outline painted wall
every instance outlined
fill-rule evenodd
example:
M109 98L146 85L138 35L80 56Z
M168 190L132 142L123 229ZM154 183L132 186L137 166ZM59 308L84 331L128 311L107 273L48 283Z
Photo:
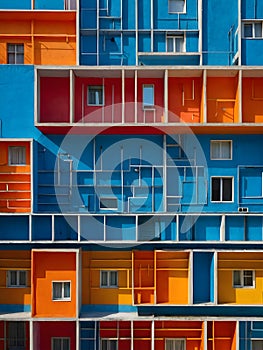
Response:
M31 266L30 251L26 250L2 250L0 256L0 262L1 266L0 275L0 284L1 288L0 297L0 308L5 308L9 311L6 312L16 312L23 311L30 308L31 302ZM9 270L22 270L26 271L27 275L27 283L26 287L8 287L7 274Z
M243 121L251 123L261 123L263 120L262 110L263 102L263 93L262 95L263 79L261 78L243 78L242 93Z
M34 336L33 340L34 348L41 350L52 350L52 337L61 337L70 338L70 349L74 349L76 346L76 323L67 321L67 322L60 321L50 322L47 321L43 322L34 322L33 327L33 332Z
M32 272L33 276L32 283L32 315L35 317L76 317L76 254L71 252L50 252L32 251ZM52 301L52 281L71 281L71 301Z

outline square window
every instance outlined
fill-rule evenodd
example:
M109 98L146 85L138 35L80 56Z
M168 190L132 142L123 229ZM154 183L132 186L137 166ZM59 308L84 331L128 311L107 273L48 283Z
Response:
M255 271L251 270L237 270L233 271L233 287L236 288L254 288L255 286Z
M118 271L106 270L101 270L100 273L100 287L105 288L118 288Z
M252 23L246 23L248 24L244 24L243 29L244 33L244 37L252 37L253 29Z
M100 106L104 105L104 87L102 86L88 86L88 94L87 98L88 102L87 104L93 106Z
M117 198L107 197L101 197L100 200L100 209L107 210L117 210L118 208L118 202Z
M210 143L210 159L213 160L231 160L232 158L232 141L226 140L212 140Z
M243 38L261 38L263 37L262 28L263 28L262 23L261 21L254 21L252 22L243 22Z
M26 271L20 270L11 270L7 272L7 286L10 287L26 287L27 278L27 274Z
M52 350L70 350L70 338L58 338L54 337L51 339L52 345Z
M61 281L57 282L53 281L52 284L52 300L55 301L70 301L71 295L71 283L68 281Z
M165 350L185 350L186 348L186 344L185 339L165 339Z
M166 45L167 51L168 52L175 52L173 53L185 52L185 39L183 34L178 35L168 36L167 37Z
M24 44L7 44L7 63L10 64L24 64Z
M101 350L115 350L119 349L117 347L117 340L113 339L101 339Z
M180 13L185 12L185 0L168 0L168 12L171 13Z
M143 85L143 108L150 108L154 107L154 85L150 84L151 85Z
M212 194L211 199L212 202L229 202L233 201L233 177L212 177L211 186L211 190Z
M24 322L12 321L13 322L8 322L8 336L7 341L8 345L7 349L25 349L26 343L26 333L25 324Z
M22 146L9 146L8 149L8 161L9 165L26 165L26 147Z

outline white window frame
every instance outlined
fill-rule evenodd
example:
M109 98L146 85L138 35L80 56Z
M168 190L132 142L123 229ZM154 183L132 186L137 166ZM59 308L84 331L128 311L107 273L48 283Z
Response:
M118 350L118 341L117 337L116 339L110 338L112 339L105 338L101 338L100 343L100 348L104 350L112 350L111 344L109 344L113 341L116 342L116 350ZM107 342L106 347L106 349L102 347L102 342L105 341Z
M100 270L100 288L118 288L118 270ZM111 274L114 273L116 274L116 285L112 285L111 282ZM102 282L103 278L102 277L103 272L107 274L107 285L104 285Z
M180 33L176 34L167 34L166 39L166 52L169 53L185 53L186 51L186 46L185 33L179 34ZM181 51L177 51L176 48L176 40L179 39L183 39L183 47ZM168 51L168 39L172 39L173 41L173 49L172 51Z
M233 203L234 201L234 177L232 176L211 176L210 186L211 186L210 190L211 196L211 202L214 203ZM223 179L231 179L232 181L232 196L231 200L223 200ZM213 179L216 178L220 179L220 199L218 200L213 200Z
M71 281L69 280L61 281L53 280L52 283L52 301L71 301ZM54 283L60 283L62 286L62 293L61 298L58 298L54 297ZM69 291L69 297L65 297L65 283L69 283L70 290Z
M245 39L262 39L263 37L263 21L243 21L242 24L242 38ZM245 36L245 26L247 25L251 25L252 27L252 36ZM261 36L256 36L256 28L255 28L258 23L262 24L261 25Z
M100 210L117 210L118 208L118 199L115 197L100 197L99 202L99 206ZM106 206L102 204L106 201L108 200L113 201L117 204L113 206L110 206L106 207Z
M70 337L52 337L51 340L51 348L52 350L56 350L55 347L54 341L59 339L61 342L60 348L62 348L59 350L64 350L64 343L63 345L64 340L65 340L69 341L69 345L68 350L70 350Z
M143 84L142 89L142 99L143 109L153 109L155 105L155 88L154 84ZM151 87L153 91L153 99L152 104L148 104L148 103L146 104L144 100L144 90L145 88L149 88Z
M11 166L25 166L26 164L26 147L24 146L8 146L8 165ZM18 158L22 161L14 162L12 160L14 156L13 152L17 152L21 154L18 154L18 157L17 156L14 158Z
M245 289L254 289L255 287L255 270L233 270L232 277L232 282L233 288L238 289L240 288ZM252 285L246 286L244 283L245 279L244 272L245 272L248 271L252 272L252 279L253 281ZM235 285L234 282L234 275L237 271L240 275L240 279L241 283L240 285Z
M90 106L104 106L105 97L104 94L104 85L88 85L87 88L87 105ZM102 94L102 99L101 104L99 101L98 104L95 100L95 103L90 102L90 90L94 90L95 94L97 90L97 92L101 92Z
M25 270L8 270L7 273L7 287L10 288L26 288L27 286L27 271ZM11 284L11 273L15 273L14 272L16 273L16 284ZM25 274L25 284L21 284L21 273Z
M210 143L210 159L213 160L232 160L233 154L232 140L211 140ZM222 154L222 144L225 143L229 143L230 145L230 158L224 158ZM219 143L219 157L217 158L213 158L213 153L212 148L214 143Z
M184 0L184 6L183 10L181 11L176 11L170 10L170 2L174 1L174 2L178 1L182 2L183 0L168 0L168 12L169 14L180 13L186 13L186 0Z
M16 349L25 348L26 346L26 333L25 322L23 321L12 321L8 322L8 333L7 342L9 346L8 348L11 349L15 348ZM23 337L21 337L21 330L23 333ZM19 331L18 327L22 328ZM9 329L12 328L14 329Z
M182 342L183 342L183 349L179 349L182 350L186 350L186 339L184 338L165 338L165 350L175 350L176 348L176 344L174 344L179 341ZM173 349L168 349L168 346L167 341L171 341L174 342L173 346L172 344Z
M24 43L7 43L6 52L7 50L7 64L19 64L24 64L25 55L24 54ZM13 62L9 62L9 54L10 54L14 55L15 61L14 63ZM18 56L23 56L23 62L17 62L18 58ZM18 46L21 47L23 47L23 52L19 52L18 50ZM11 50L10 46L8 45L12 45L14 46L14 50Z

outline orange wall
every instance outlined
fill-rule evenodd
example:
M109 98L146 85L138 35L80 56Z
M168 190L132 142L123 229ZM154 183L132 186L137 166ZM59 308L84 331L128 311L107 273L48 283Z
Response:
M243 122L258 123L263 122L263 78L243 78L242 83L243 81L242 90L242 107L243 105L242 116Z
M76 317L76 253L72 252L50 252L32 251L32 273L33 277L32 288L32 315L38 317ZM71 301L52 301L52 281L71 281Z
M14 304L31 305L31 287L30 289L31 281L31 274L30 270L31 264L31 260L30 251L24 251L1 251L0 262L1 269L0 270L0 304ZM7 288L7 270L27 270L27 288Z
M21 11L16 13L10 12L11 13L4 12L0 14L0 64L7 63L7 43L24 43L24 63L29 64L69 65L76 65L76 26L75 13L71 12L54 12L50 13L46 12L25 12Z
M170 77L168 83L168 109L169 113L168 122L174 122L181 121L189 123L196 123L200 122L201 99L202 83L202 78L182 78ZM180 120L177 119L180 118Z
M1 142L0 145L0 212L31 212L31 178L30 171L31 173L30 148L30 142ZM8 166L8 146L26 146L26 165L16 166Z
M238 113L238 108L234 108L238 102L237 100L238 78L236 77L232 78L226 77L207 77L207 122L214 123L231 123L238 122L239 118Z

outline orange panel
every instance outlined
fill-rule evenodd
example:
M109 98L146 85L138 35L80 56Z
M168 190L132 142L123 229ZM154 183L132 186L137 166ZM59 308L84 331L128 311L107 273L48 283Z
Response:
M32 291L32 315L38 317L76 317L76 253L72 252L54 252L32 251L32 272L33 276ZM71 296L70 301L52 301L52 281L71 281Z
M242 83L242 105L243 109L242 112L242 116L243 122L254 123L263 123L263 92L262 94L263 88L263 78L243 78Z

